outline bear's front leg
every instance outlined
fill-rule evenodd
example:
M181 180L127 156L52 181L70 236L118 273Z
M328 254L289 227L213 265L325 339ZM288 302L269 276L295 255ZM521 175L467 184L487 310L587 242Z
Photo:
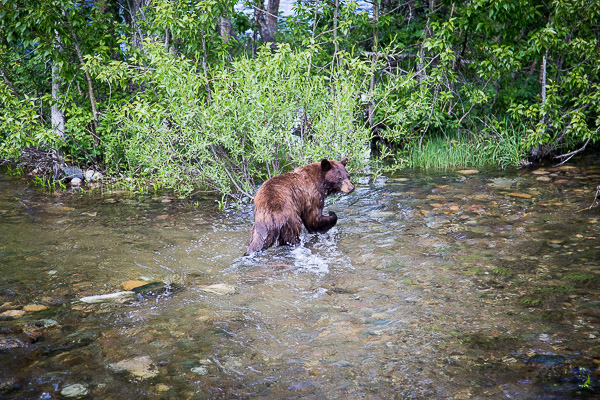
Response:
M303 221L305 226L309 233L324 233L336 225L337 221L337 216L334 212L330 211L328 216L323 216L320 209L316 212L312 212L310 216Z

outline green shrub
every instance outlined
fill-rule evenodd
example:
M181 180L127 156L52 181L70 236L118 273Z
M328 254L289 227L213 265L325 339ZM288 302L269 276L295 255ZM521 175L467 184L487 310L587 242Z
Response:
M129 174L144 173L165 187L187 192L198 186L235 197L241 194L251 196L257 185L270 177L324 157L337 159L348 155L353 169L365 167L368 161L369 130L362 124L360 94L365 85L365 64L350 58L339 68L317 74L309 73L310 51L292 51L288 45L281 45L275 53L264 47L255 58L240 57L229 66L216 67L205 77L203 70L188 59L174 58L163 50L160 44L146 43L148 67L141 73L131 75L131 79L146 89L127 104L111 107L105 119L112 125L102 127L114 137L123 137L123 141L113 140L111 144L122 144L126 167ZM112 73L98 59L89 61L101 80L122 79L124 64L114 63ZM113 148L111 154L119 153Z
M57 139L54 131L47 129L42 120L38 112L38 105L37 103L39 99L25 95L21 98L13 93L3 81L0 81L0 127L0 158L15 159L21 154L22 149L33 146L38 147L51 146Z

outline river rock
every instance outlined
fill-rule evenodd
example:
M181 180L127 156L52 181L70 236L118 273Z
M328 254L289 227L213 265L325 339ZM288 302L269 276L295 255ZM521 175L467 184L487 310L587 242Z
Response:
M3 378L5 379L0 379L0 394L5 394L19 389L20 387L16 379L12 378Z
M157 386L155 387L157 392L161 393L169 391L171 389L168 385L164 384L160 383L162 384L155 385Z
M36 304L31 304L23 307L23 310L27 312L37 312L46 310L48 307L44 305Z
M151 283L144 282L144 285L140 286L134 288L133 291L136 295L148 297L152 297L161 295L170 291L175 291L173 290L180 289L172 285L167 285L162 282L149 282Z
M98 181L102 180L103 176L100 172L92 170L93 169L89 169L85 171L84 177L86 181L91 182Z
M532 174L537 175L546 175L550 173L550 172L544 169L539 169L532 171Z
M70 184L71 182L71 186L80 186L82 184L82 180L79 178L72 178Z
M66 180L71 180L75 178L77 178L81 180L84 178L83 173L81 169L75 166L68 166L63 169L64 176Z
M564 165L557 168L562 171L571 171L571 172L579 170L578 169L578 168L574 166Z
M0 314L0 320L5 319L11 320L12 319L16 319L21 317L26 314L26 312L22 310L8 310L1 313Z
M551 365L562 364L566 361L565 357L556 355L537 354L532 356L526 361L529 363L533 363L547 365Z
M121 361L117 363L113 363L108 365L109 369L117 373L124 372L128 373L134 377L138 379L146 379L154 377L158 375L158 371L149 356L142 356L131 359Z
M60 394L65 397L70 398L79 398L85 396L89 393L89 390L87 386L82 384L72 384L66 386L61 390Z
M237 291L236 290L235 286L224 284L212 284L214 285L205 286L198 288L202 291L212 293L219 295L226 295L233 294Z
M489 184L488 185L496 188L503 189L507 189L513 186L517 186L523 178L513 178L501 177L497 177L492 179L491 179Z
M9 338L0 338L0 351L13 349L18 348L26 347L26 344L22 341L20 339L7 337Z
M129 280L121 283L121 287L126 291L130 291L141 286L143 286L147 284L147 282L136 280Z
M511 197L521 198L526 199L531 199L533 196L529 194L525 193L511 192L506 192L505 194Z
M192 368L191 367L191 372L198 375L203 376L208 374L208 368L205 366L200 366Z
M80 299L81 302L89 304L102 303L107 303L105 302L114 303L124 303L135 299L135 292L131 291L122 291L108 294L91 296L84 297Z
M59 325L57 321L52 319L41 319L36 321L36 325L38 325L44 329L46 329L58 326Z
M58 353L64 353L77 348L81 348L90 345L97 339L100 334L100 331L96 329L86 329L84 330L80 330L68 335L58 342L48 344L43 352L47 355L50 355Z
M466 169L464 170L458 170L457 173L463 175L471 175L478 174L479 172L478 170L474 169Z

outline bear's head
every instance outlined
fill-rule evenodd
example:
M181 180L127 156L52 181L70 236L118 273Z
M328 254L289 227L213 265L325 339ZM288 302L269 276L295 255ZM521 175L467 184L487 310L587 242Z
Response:
M354 185L350 182L350 178L349 174L345 168L348 159L347 157L340 161L323 159L321 162L321 169L324 174L324 186L327 192L327 195L337 193L352 193L354 190Z

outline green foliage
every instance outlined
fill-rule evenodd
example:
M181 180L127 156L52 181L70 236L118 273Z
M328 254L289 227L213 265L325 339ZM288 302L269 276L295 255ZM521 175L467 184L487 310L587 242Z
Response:
M20 98L13 93L4 82L0 82L0 97L3 101L0 105L0 158L14 159L18 157L21 149L33 146L42 147L54 145L56 139L55 132L47 129L41 120L38 110L38 103L40 99L26 95Z
M369 140L377 141L379 158L371 158L372 165L383 159L389 168L411 166L429 168L518 164L527 157L539 159L582 148L598 140L600 129L600 54L597 50L600 0L499 1L477 0L468 2L393 0L375 1L371 10L361 9L354 0L295 2L293 16L279 16L277 39L280 45L276 51L259 50L254 16L237 10L236 5L257 6L255 0L155 0L138 9L140 2L52 0L0 0L0 158L16 158L25 147L56 147L69 163L104 168L114 176L133 175L137 184L150 181L154 187L173 187L187 193L198 185L232 196L242 193L251 195L256 185L268 177L322 157L352 156L353 168L365 167ZM57 105L67 120L64 135L51 128L50 107ZM220 22L231 20L233 32L219 31ZM52 83L59 91L51 96Z
M197 65L184 58L173 58L158 43L146 42L145 47L149 58L140 62L151 66L138 75L130 75L133 81L143 80L153 90L146 90L128 104L110 109L108 119L113 122L114 136L123 137L123 151L129 173L144 172L157 177L163 186L187 192L200 185L226 195L252 194L256 185L269 177L324 157L335 158L349 156L355 168L364 167L368 160L365 154L370 133L357 117L360 110L356 95L364 85L365 63L350 59L341 68L332 70L329 74L308 74L310 50L297 52L282 44L274 55L264 47L255 59L240 57L232 65L215 68L207 81ZM90 59L90 68L107 82L123 80L123 64L114 64L114 76L105 68L103 59ZM129 66L124 70L133 71L139 67ZM206 90L208 81L211 87L210 94Z

